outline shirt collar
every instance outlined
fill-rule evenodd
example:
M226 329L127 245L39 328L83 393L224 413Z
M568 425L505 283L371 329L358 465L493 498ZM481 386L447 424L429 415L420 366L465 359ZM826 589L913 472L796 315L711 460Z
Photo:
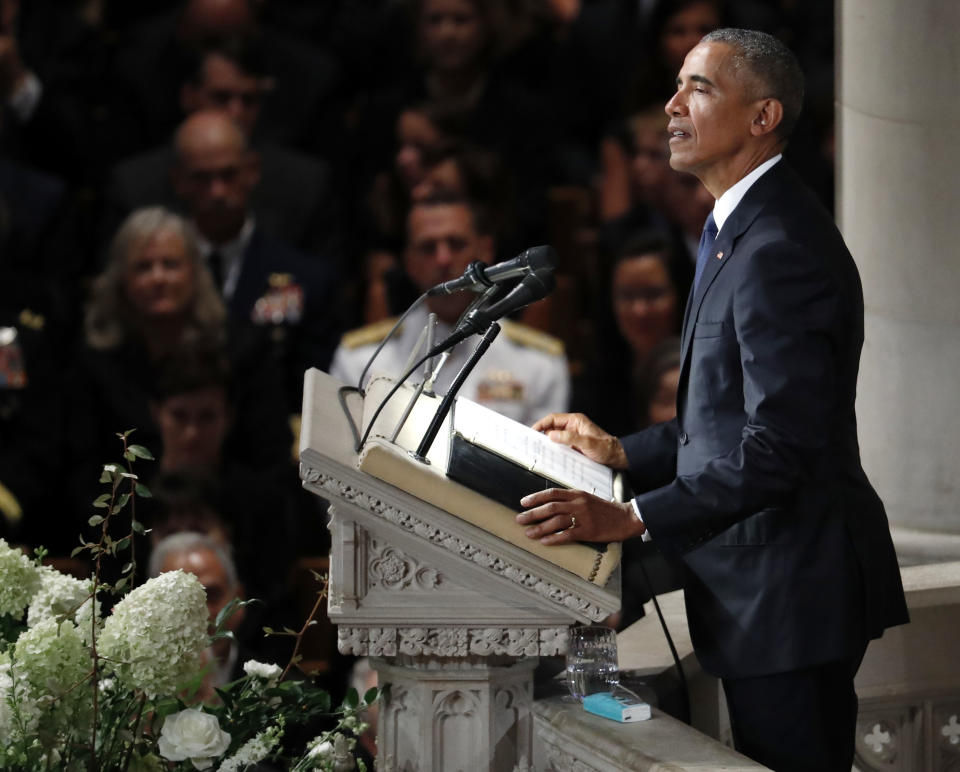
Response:
M194 228L197 238L198 247L205 262L212 252L216 251L220 254L222 262L223 282L222 292L225 298L231 298L237 284L244 254L251 240L255 227L255 218L250 214L246 219L239 233L234 239L219 245L215 245L203 236L198 229Z
M714 218L719 233L723 225L735 209L750 188L763 174L771 168L782 158L782 154L777 154L757 167L723 193L716 201L713 211Z

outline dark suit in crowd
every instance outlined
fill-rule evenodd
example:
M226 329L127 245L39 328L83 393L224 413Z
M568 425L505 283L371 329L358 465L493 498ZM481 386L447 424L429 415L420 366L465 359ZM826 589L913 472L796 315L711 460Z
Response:
M282 363L288 412L300 413L302 397L303 373L310 367L327 368L338 343L342 328L339 319L337 271L333 262L314 258L291 247L256 226L244 253L237 286L227 303L230 316L238 321L250 323L269 329L275 352Z

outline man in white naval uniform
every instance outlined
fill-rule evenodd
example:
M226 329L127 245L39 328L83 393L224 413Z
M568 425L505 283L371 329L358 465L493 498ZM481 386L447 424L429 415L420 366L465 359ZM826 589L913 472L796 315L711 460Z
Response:
M484 405L514 420L529 425L546 413L565 410L569 396L569 376L562 343L553 337L518 323L503 320L501 332L465 382L459 394ZM404 253L404 266L411 279L422 292L439 283L459 277L473 260L491 263L494 253L493 237L483 232L475 210L466 199L438 196L414 203L407 219L407 246ZM452 331L452 327L475 295L469 291L428 298L425 305L413 312L375 360L369 373L399 376L427 321L429 311L438 314L436 340L441 340ZM334 355L330 373L348 385L356 385L369 358L394 324L393 318L346 333ZM435 383L435 391L443 394L480 340L474 336L455 347Z

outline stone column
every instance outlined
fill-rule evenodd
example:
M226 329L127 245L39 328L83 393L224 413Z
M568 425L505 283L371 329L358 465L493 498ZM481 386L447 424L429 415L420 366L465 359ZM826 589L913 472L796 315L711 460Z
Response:
M960 67L960 4L953 0L840 0L838 7L838 222L862 274L867 324L858 392L858 417L864 467L886 504L900 555L907 560L934 560L960 556L960 371L960 97L956 96Z

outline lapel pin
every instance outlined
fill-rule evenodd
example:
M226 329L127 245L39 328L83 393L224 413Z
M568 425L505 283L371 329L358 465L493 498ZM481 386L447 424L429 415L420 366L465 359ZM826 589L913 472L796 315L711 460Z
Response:
M725 252L721 251L716 254L716 258L718 259L722 259Z

